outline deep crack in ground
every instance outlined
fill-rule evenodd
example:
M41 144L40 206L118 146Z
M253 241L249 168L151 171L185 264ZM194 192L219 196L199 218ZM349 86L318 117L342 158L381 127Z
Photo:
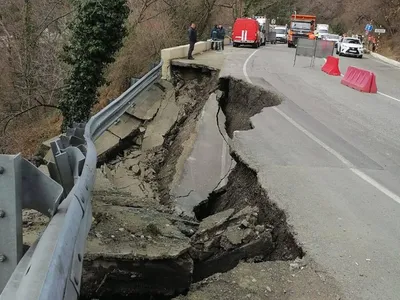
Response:
M146 225L142 237L127 244L136 247L135 243L143 243L143 237L150 236L151 240L158 243L171 235L187 242L188 246L172 257L158 257L115 254L114 257L107 255L90 255L86 258L85 267L86 275L82 299L171 299L187 292L192 283L200 281L216 273L226 272L236 267L241 261L256 262L279 260L292 260L303 256L303 251L297 244L286 222L286 215L269 198L267 192L258 184L257 173L252 170L232 152L232 160L236 160L236 167L229 173L227 185L221 189L213 191L208 198L195 208L196 221L173 216L171 208L173 204L170 194L171 183L177 175L177 168L183 151L182 144L192 133L210 93L216 91L218 87L221 91L220 106L226 117L225 129L219 123L220 134L224 129L232 139L234 130L251 130L250 118L261 111L265 107L278 105L281 101L278 95L274 93L233 78L221 78L218 84L216 72L203 69L177 68L174 71L174 84L176 88L176 100L185 103L183 112L165 136L163 145L153 156L154 179L157 183L159 202L164 208L157 207L148 219L157 219L161 214L168 224L154 223ZM132 223L135 218L142 218L152 207L141 208L131 204L128 196L123 196L125 205L116 205L115 215L110 208L95 217L99 226L114 218L123 209L132 211L132 216L128 218ZM177 231L165 233L165 227L175 226ZM135 237L134 229L119 228ZM129 227L126 223L119 226Z

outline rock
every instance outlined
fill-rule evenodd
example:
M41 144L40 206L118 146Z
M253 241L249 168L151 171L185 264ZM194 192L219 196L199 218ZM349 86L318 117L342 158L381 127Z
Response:
M146 170L145 173L145 177L154 177L154 174L156 174L156 171L154 169L150 168Z
M233 214L234 213L234 209L231 209L224 211L210 216L206 218L200 223L198 233L201 234L207 231L218 230L220 226L224 224Z
M130 169L134 166L138 166L140 162L140 159L139 158L135 158L133 159L127 159L123 161L123 165L126 169Z
M307 262L305 260L298 257L294 260L294 263L297 263L300 267L301 269L307 265Z
M227 228L227 229L223 234L223 235L221 239L221 247L227 250L234 248L234 246L237 246L241 244L243 239L243 233L245 232L236 226L232 226Z
M274 244L272 240L272 236L269 232L265 232L257 239L252 239L249 243L240 245L240 246L227 251L220 248L212 253L202 253L203 258L208 256L208 258L200 261L196 264L195 282L198 278L204 278L218 272L225 272L236 266L240 261L249 257L263 257L274 251ZM204 248L204 250L208 250L211 248Z
M164 141L164 139L162 135L153 135L151 136L145 137L144 143L142 148L144 149L142 150L150 150L152 149L160 146L163 145Z
M135 141L136 145L141 146L143 143L143 136L138 136Z
M140 128L139 126L139 131L140 133L144 133L146 130L146 128L142 126Z
M131 167L130 166L130 170L136 175L139 175L141 171L139 165L135 165Z
M257 225L255 228L255 230L259 233L263 233L265 230L265 226L263 225Z
M126 155L127 158L135 158L139 157L142 153L141 151L137 150L135 151L133 151Z
M300 269L300 265L297 263L290 263L290 269L291 271Z
M241 223L241 226L245 228L251 227L250 226L250 225L249 221L245 220L244 219Z
M243 231L242 240L243 243L248 243L252 241L255 237L256 236L254 231L250 229L247 229Z
M179 95L177 98L177 103L178 101L179 105L184 105L193 101L192 98L187 95L188 94L182 94L184 95Z
M220 90L217 90L216 93L216 98L218 102L224 95L224 92Z
M112 184L109 179L107 179L105 174L99 169L96 169L96 179L94 187L94 191L96 192L100 192L111 191L115 189L115 188Z
M108 161L108 165L112 165L110 166L115 165L122 161L121 157L118 156L118 157L113 160L109 162Z
M238 246L244 243L248 243L252 241L255 237L255 233L250 229L246 229L244 230L236 226L231 226L226 229L221 238L221 242L220 243L221 247L225 249L225 250L229 250Z
M257 212L259 211L258 207L254 207L248 206L246 207L237 213L232 217L232 220L242 219L246 217L246 216L250 216L255 212L259 213Z

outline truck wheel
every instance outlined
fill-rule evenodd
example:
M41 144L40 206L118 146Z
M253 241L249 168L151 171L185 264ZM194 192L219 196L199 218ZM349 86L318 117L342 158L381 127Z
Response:
M238 47L238 44L237 43L233 43L233 47Z

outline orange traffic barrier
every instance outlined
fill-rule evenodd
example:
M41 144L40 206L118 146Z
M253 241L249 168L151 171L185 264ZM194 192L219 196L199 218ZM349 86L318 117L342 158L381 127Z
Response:
M377 93L376 77L374 73L367 70L361 69L355 67L349 66L341 82L344 85L362 92L369 93Z
M340 76L341 74L341 73L339 69L339 58L337 58L332 56L328 56L326 62L322 68L321 70L329 75L336 76Z

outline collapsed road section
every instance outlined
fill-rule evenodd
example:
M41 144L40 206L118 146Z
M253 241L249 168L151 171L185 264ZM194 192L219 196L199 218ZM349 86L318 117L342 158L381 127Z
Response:
M104 155L99 166L93 198L93 223L88 239L82 283L82 299L160 299L241 299L245 298L264 299L268 295L274 295L276 299L288 299L288 290L294 297L303 292L301 285L305 283L316 286L315 292L307 292L311 299L335 299L308 262L303 259L304 254L287 224L285 213L277 207L258 183L257 173L246 166L234 152L226 154L232 162L224 172L220 172L215 176L206 172L201 177L214 179L195 187L185 194L177 194L177 186L186 186L185 178L193 175L194 168L186 168L188 162L199 161L203 164L214 155L221 160L221 149L215 151L215 141L222 142L228 152L234 131L251 129L250 117L260 112L264 107L277 105L282 101L276 93L253 86L232 78L218 78L218 71L204 66L193 68L189 65L173 68L173 84L163 81L157 86L158 92L152 94L151 98L136 107L132 114L137 120L137 128L119 144ZM200 151L196 155L197 143L204 132L216 139L211 141L205 140L207 153ZM39 229L30 219L24 235L32 237L32 232ZM178 208L185 202L192 202L185 210ZM307 274L307 279L295 279L302 274ZM224 290L227 285L233 286L230 292ZM190 198L192 194L197 194L198 198ZM248 272L253 269L261 273ZM226 183L220 184L225 177Z
M196 69L180 67L174 69L174 86L166 89L159 110L150 123L143 124L142 137L137 136L129 149L121 149L121 154L102 166L99 176L103 176L102 190L96 191L93 203L94 221L88 242L83 285L84 297L97 297L133 296L147 298L156 296L171 297L187 292L193 282L198 282L214 274L231 270L241 261L293 260L303 255L301 248L297 246L291 233L286 227L284 213L275 207L258 184L256 173L248 168L236 158L236 165L230 173L226 186L212 192L208 198L194 206L194 218L176 212L176 198L186 198L183 196L171 195L171 191L187 174L181 172L187 160L206 159L211 155L203 152L202 157L195 157L193 152L199 132L198 124L207 114L207 101L219 101L221 109L226 115L226 123L214 128L221 138L228 139L234 130L250 129L250 117L259 112L265 107L280 104L280 98L275 94L230 78L217 79L217 72L203 68ZM164 130L163 134L155 136L155 130ZM214 110L214 119L219 117ZM149 138L157 143L148 143ZM228 135L223 135L227 128Z

